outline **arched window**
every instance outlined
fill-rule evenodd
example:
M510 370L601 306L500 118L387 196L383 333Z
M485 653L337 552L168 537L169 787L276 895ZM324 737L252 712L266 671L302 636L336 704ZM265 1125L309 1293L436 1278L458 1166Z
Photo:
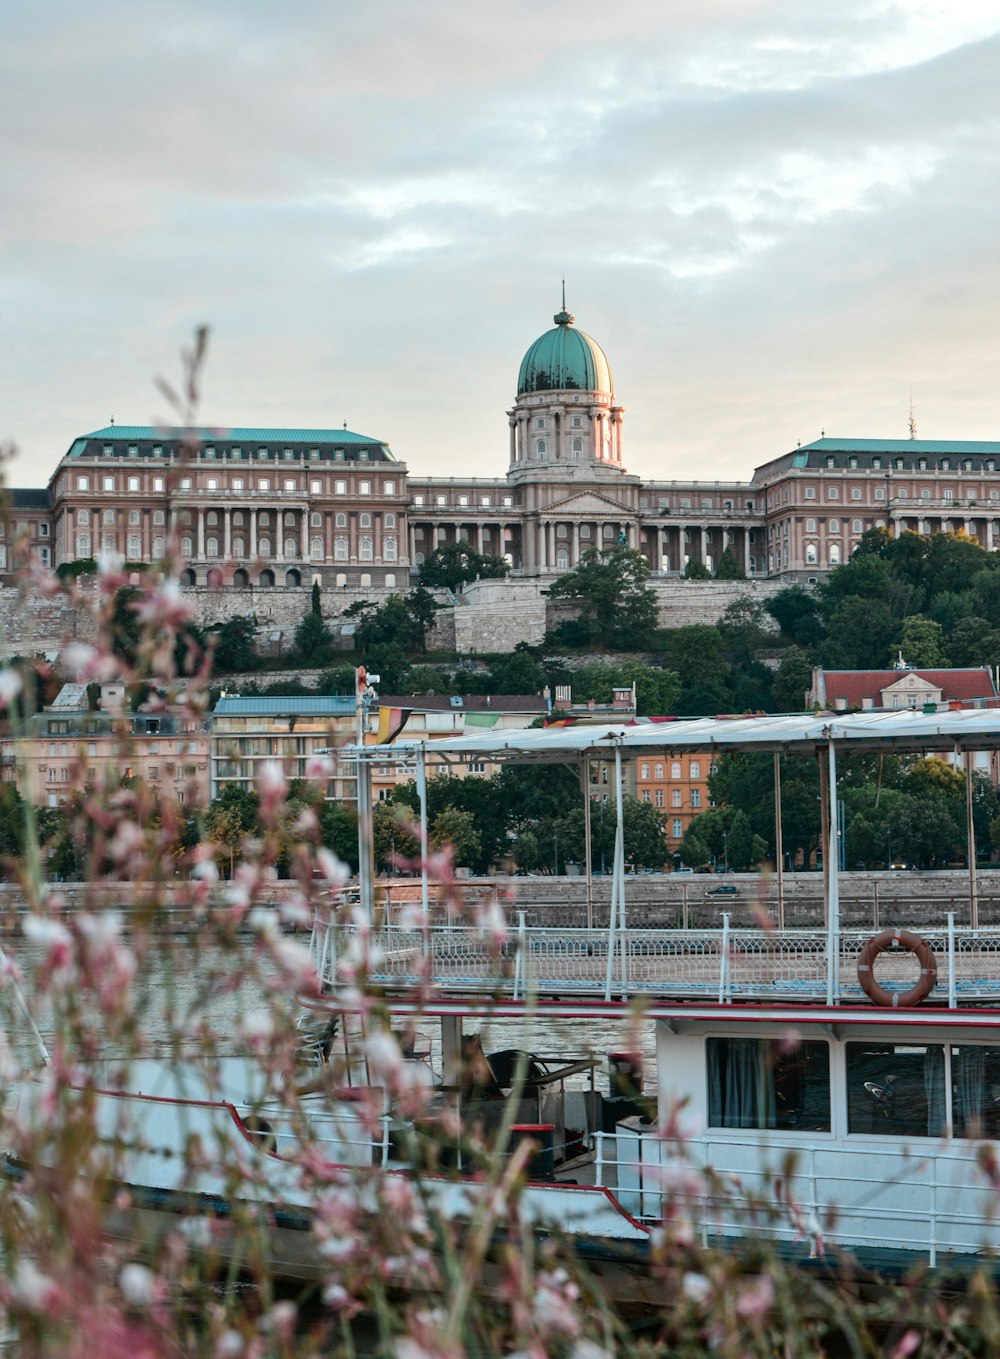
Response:
M852 531L855 533L861 533L863 530L862 522L859 518L852 521Z
M139 535L135 535L129 534L127 540L127 557L132 561L137 561L141 556L142 551L141 544L141 539Z
M816 522L814 518L808 518L805 523L805 529L806 533L813 534L816 532Z
M166 521L165 516L165 512L161 510L154 511L152 521L154 526L164 526Z
M831 566L840 564L841 560L841 549L839 544L831 544L829 548L829 562Z
M341 512L336 514L335 523L335 527L340 528L347 528L347 517L346 513Z
M301 585L301 574L299 570L292 568L286 571L285 582L286 586L296 587Z
M370 588L372 583L371 573L362 573L360 577L360 584L361 588Z
M359 560L364 561L369 561L373 560L373 543L370 537L365 536L360 539L359 548Z
M243 558L246 554L245 539L241 536L233 538L232 545L232 554L234 558Z
M817 547L815 543L807 543L805 546L805 561L807 565L816 565L818 558Z
M359 520L360 528L365 529L370 529L372 525L372 517L370 513L362 513Z
M186 557L190 557L192 554L192 540L190 536L186 536L181 539L181 554Z
M270 521L270 517L269 512L265 510L266 511L260 511L258 515L258 521L259 525L269 525Z
M76 537L76 554L78 558L86 558L90 556L91 552L91 539L89 533L78 533Z
M334 556L336 561L347 561L349 558L349 546L347 537L336 537L334 547Z
M190 526L192 523L192 516L190 510L185 510L181 512L179 522L184 526Z
M286 537L284 541L284 554L285 558L293 558L297 556L297 547L296 540L291 537Z
M270 538L265 536L260 538L258 544L259 555L262 557L269 557L271 554L271 542Z
M559 548L556 554L556 563L557 569L565 571L569 569L569 555L568 550L564 548Z
M394 529L396 526L396 515L391 512L384 514L384 527L387 529Z
M206 541L206 555L209 557L218 557L220 553L218 537L213 535L208 537Z
M572 441L571 450L574 457L577 458L583 454L583 441L579 438L574 438Z
M246 588L249 584L249 577L247 571L242 568L238 568L233 575L233 585L238 588Z
M164 556L165 550L165 540L163 536L159 535L153 538L152 543L152 555L155 560L159 560Z
M217 526L219 522L219 516L217 511L211 510L206 515L206 525Z
M89 525L90 519L90 511L86 509L80 509L77 513L77 523L81 525Z
M109 509L104 511L102 517L104 525L114 526L116 521L116 515L114 510Z
M275 582L274 572L270 569L266 569L261 572L260 579L260 584L262 587L269 588L273 587Z
M232 517L232 524L235 526L242 526L244 522L244 516L243 512L238 510L233 512Z
M140 518L140 512L135 509L129 510L128 519L128 524L131 526L139 525L141 521Z
M310 556L312 560L322 560L324 555L323 542L321 537L313 537L310 542Z
M288 511L284 515L284 523L287 525L294 525L296 522L296 516L294 512Z
M547 451L547 445L545 439L538 439L535 446L535 450L537 458L544 458Z
M397 559L397 543L395 537L386 537L383 542L383 559L387 562L395 562Z
M206 583L209 588L216 589L221 588L223 581L221 570L217 567L209 568L207 575Z
M310 517L311 526L316 527L322 527L322 514L319 512L313 511Z
M835 534L840 532L840 524L838 519L830 519L828 522L828 533Z

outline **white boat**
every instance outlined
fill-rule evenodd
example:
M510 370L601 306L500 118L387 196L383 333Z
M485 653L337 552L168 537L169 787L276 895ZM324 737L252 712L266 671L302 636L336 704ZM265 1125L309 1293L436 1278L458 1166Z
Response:
M127 1089L91 1082L97 1127L106 1146L110 1229L142 1236L183 1218L212 1224L213 1247L225 1255L238 1248L227 1226L251 1204L266 1219L269 1267L295 1278L324 1278L332 1264L313 1228L324 1183L350 1184L368 1213L378 1215L386 1180L419 1176L426 1203L448 1220L505 1227L490 1177L469 1151L469 1129L502 1149L524 1137L533 1147L519 1212L536 1232L562 1234L623 1300L656 1302L646 1266L663 1239L773 1249L804 1262L850 1258L877 1272L972 1266L999 1249L1000 1133L1000 930L957 921L958 908L918 939L893 928L878 936L840 928L835 813L829 818L825 928L812 930L772 926L702 930L629 928L619 798L619 831L608 929L535 929L520 918L505 935L494 917L461 925L431 923L426 879L416 921L317 922L310 945L323 990L307 1004L319 1024L337 1017L336 1080L288 1108L270 1106L245 1063L202 1092L154 1065L134 1071ZM554 761L613 759L620 789L622 760L652 750L747 748L822 755L835 794L837 750L978 750L1000 746L994 713L965 712L677 723L665 727L567 729L435 742L436 756ZM411 753L421 768L424 747L363 748L361 780L370 762ZM388 1023L376 1043L371 998L355 985L360 962ZM488 1035L507 1023L521 1024L521 1043L494 1050ZM19 1093L26 1122L39 1088L28 1084ZM191 1162L191 1136L214 1152ZM405 1092L426 1091L415 1119ZM595 1053L591 1034L621 1035ZM425 1131L428 1108L437 1118L430 1149ZM970 869L969 911L975 917L975 868ZM607 1053L629 1054L603 1075ZM564 1047L557 1057L546 1046L557 1031ZM371 876L362 872L362 893L371 902ZM389 1029L406 1034L397 1055Z

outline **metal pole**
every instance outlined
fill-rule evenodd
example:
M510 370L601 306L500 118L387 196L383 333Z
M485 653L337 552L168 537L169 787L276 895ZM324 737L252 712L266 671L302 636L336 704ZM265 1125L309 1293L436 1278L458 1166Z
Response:
M966 751L964 757L966 784L967 839L967 861L969 876L970 921L972 928L977 929L979 925L978 890L975 835L973 809L973 773L972 752Z
M828 864L828 959L827 1002L832 1005L839 996L839 937L840 933L839 906L838 842L839 832L837 821L837 780L835 742L831 733L828 748L829 782L828 793L828 807L830 818L828 825L828 841L830 852L825 859Z
M947 915L948 963L948 1008L954 1010L957 1006L957 994L955 956L955 913L950 911Z
M820 816L821 820L820 845L823 861L824 926L828 926L827 904L829 892L829 859L830 859L828 770L820 751L817 755L819 767L820 795Z
M776 834L776 867L778 910L778 929L784 931L785 923L784 877L784 855L783 850L780 752L775 752L773 759L774 769L775 824Z
M417 750L416 778L419 806L420 851L421 869L421 908L425 935L429 925L429 900L427 860L428 856L428 838L426 780L426 753L422 744Z
M589 787L589 758L581 757L580 773L584 804L584 858L586 881L587 930L593 930L593 893L592 870L591 821L591 801Z
M621 977L623 986L627 985L626 909L625 896L624 831L623 814L622 759L621 746L615 745L615 766L617 838L617 871L619 875L619 902L618 906L621 956Z

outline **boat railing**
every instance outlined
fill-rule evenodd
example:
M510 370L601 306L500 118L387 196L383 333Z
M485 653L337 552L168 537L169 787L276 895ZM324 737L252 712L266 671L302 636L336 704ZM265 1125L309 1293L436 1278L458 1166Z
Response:
M704 1133L681 1145L660 1135L655 1125L644 1128L631 1119L611 1133L593 1133L595 1184L611 1188L623 1209L649 1224L661 1220L669 1196L672 1212L685 1211L705 1246L718 1236L745 1235L749 1228L760 1240L804 1242L812 1255L865 1244L884 1253L886 1261L921 1254L932 1268L952 1254L996 1249L1000 1243L996 1189L982 1169L979 1143L958 1139L900 1148L898 1141L888 1139L880 1146L865 1138L851 1149L836 1139L799 1146L790 1160L787 1146L761 1144L761 1134Z
M489 993L517 999L531 993L616 997L631 994L732 1003L740 999L848 1003L864 1001L857 960L872 936L871 930L784 929L733 927L727 914L720 929L639 928L615 931L527 926L522 915L518 925L502 940L475 926L437 925L421 929L386 928L369 932L337 925L315 929L310 949L323 985L330 990L361 972L378 985L401 988L429 984L444 991ZM933 952L937 972L935 1001L949 1006L1000 999L1000 927L962 927L950 924L924 930L921 936ZM879 982L886 991L910 991L920 971L916 957L904 948L886 950L878 960Z

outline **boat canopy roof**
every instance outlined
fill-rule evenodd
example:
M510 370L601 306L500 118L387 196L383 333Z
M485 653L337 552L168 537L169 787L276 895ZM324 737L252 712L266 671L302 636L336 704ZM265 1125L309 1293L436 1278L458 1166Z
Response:
M887 751L928 752L961 752L1000 749L1000 709L986 708L926 712L919 710L875 710L856 713L799 714L653 720L606 724L479 732L462 736L353 747L342 753L349 757L381 762L416 757L420 751L458 764L471 759L519 763L567 763L581 758L608 759L619 748L624 759L669 752L753 751L811 755L833 743L845 754Z

